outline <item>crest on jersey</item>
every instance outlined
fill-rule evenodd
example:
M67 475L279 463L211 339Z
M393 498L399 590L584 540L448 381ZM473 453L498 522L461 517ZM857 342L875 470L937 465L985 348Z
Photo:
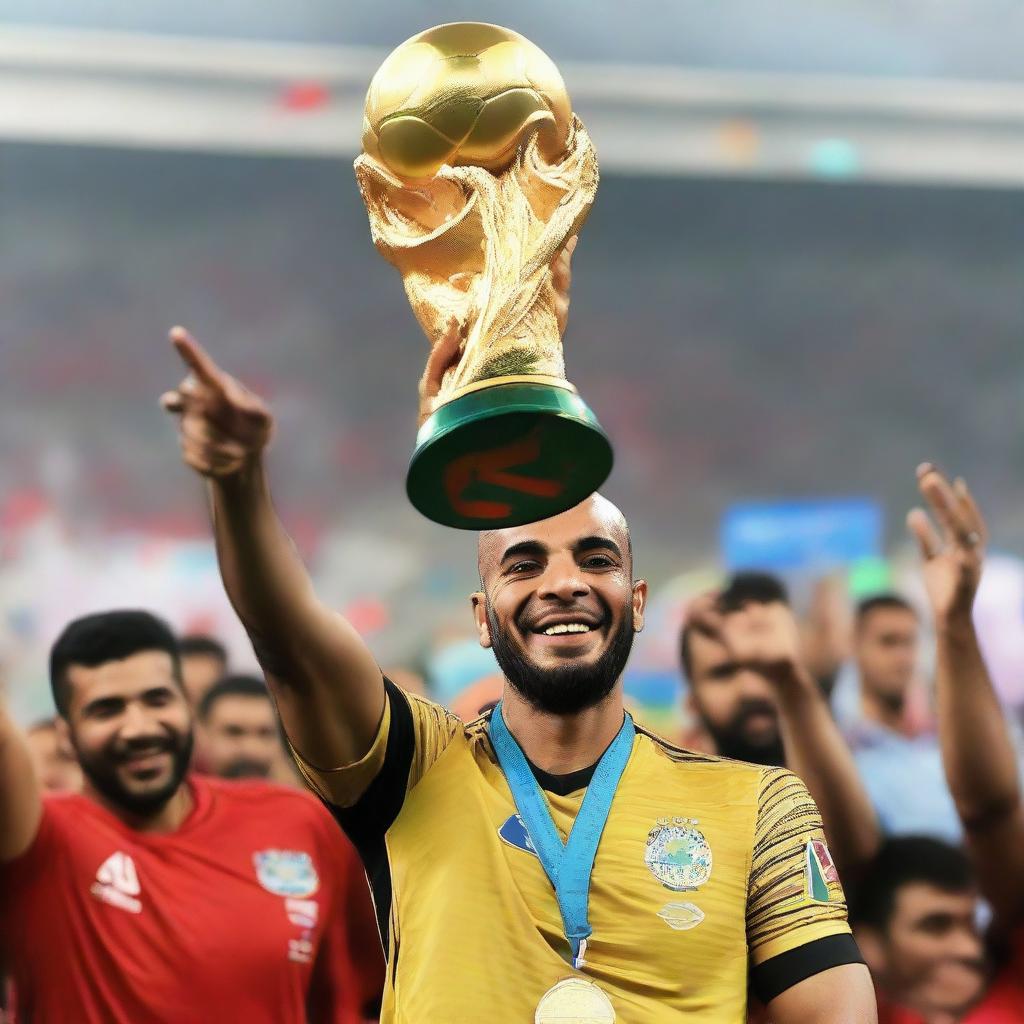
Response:
M807 897L814 902L827 903L831 901L829 883L839 883L839 876L826 842L822 840L812 840L807 843L805 854L806 858L805 870Z
M694 891L708 881L712 868L712 851L702 832L695 827L698 823L695 819L674 817L660 819L648 835L644 857L646 866L660 883L672 891Z
M498 832L499 837L507 844L531 854L537 857L537 853L522 818L517 814L513 814L503 823Z
M312 895L319 889L319 879L311 857L308 853L300 851L269 849L252 854L258 880L261 886L273 894L285 897L304 898Z

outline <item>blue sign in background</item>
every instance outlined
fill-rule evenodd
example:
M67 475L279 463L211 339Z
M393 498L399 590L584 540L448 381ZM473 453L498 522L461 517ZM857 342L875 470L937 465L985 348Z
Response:
M874 500L854 498L795 501L739 503L727 508L721 523L720 540L723 559L728 570L755 568L779 572L811 569L820 570L844 566L880 556L883 542L883 520L881 507Z

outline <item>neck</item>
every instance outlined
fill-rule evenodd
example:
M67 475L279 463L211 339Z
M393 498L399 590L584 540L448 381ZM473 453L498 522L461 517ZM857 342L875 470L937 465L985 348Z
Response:
M897 701L887 700L867 690L862 690L861 706L864 716L869 720L897 732L905 732L904 711L904 704L902 700Z
M509 685L505 686L503 697L504 718L509 730L529 760L537 767L552 774L561 775L589 767L598 761L622 727L624 714L621 683L598 705L568 715L559 715L541 710L528 703Z
M87 781L83 788L83 794L102 806L134 831L156 834L173 833L179 829L193 809L194 800L189 786L184 781L169 800L158 810L150 814L143 815L127 810L104 795Z

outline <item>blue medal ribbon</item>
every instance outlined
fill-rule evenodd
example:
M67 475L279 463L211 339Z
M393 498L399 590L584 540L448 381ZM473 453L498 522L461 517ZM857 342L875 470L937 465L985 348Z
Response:
M490 736L500 766L506 778L519 814L557 898L566 937L572 950L573 965L577 970L583 965L587 942L592 932L588 916L590 880L598 847L616 790L631 753L635 729L631 716L626 712L620 730L597 764L567 841L564 845L554 823L545 797L521 748L509 731L499 701L490 718Z

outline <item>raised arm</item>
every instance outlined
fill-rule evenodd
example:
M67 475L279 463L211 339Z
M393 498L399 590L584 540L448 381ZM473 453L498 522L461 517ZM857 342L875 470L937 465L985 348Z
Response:
M191 373L177 389L162 396L163 408L178 415L184 461L207 479L220 568L227 594L251 639L276 700L281 718L294 747L310 764L328 770L358 761L370 748L383 715L385 695L381 671L356 631L342 616L318 600L306 570L273 507L264 464L264 451L273 431L273 418L262 400L221 369L183 328L174 328L170 338Z
M0 699L0 863L5 863L16 858L30 846L38 830L42 813L41 787L36 776L25 735L17 726Z
M923 508L912 510L907 521L920 546L926 587L935 622L937 646L936 683L939 735L946 776L984 892L1002 923L1016 923L1024 919L1024 815L1016 752L999 702L981 653L972 618L973 601L980 581L987 533L985 523L963 479L952 484L929 463L918 468L918 486L942 533L936 531Z
M881 842L881 832L870 799L861 781L852 754L834 720L818 684L801 662L798 626L790 608L780 602L747 604L742 610L723 613L717 606L717 594L699 597L691 606L690 620L698 628L714 636L729 649L731 660L760 674L770 682L775 693L787 767L803 781L819 809L830 846L838 867L847 875L856 872L874 856Z

